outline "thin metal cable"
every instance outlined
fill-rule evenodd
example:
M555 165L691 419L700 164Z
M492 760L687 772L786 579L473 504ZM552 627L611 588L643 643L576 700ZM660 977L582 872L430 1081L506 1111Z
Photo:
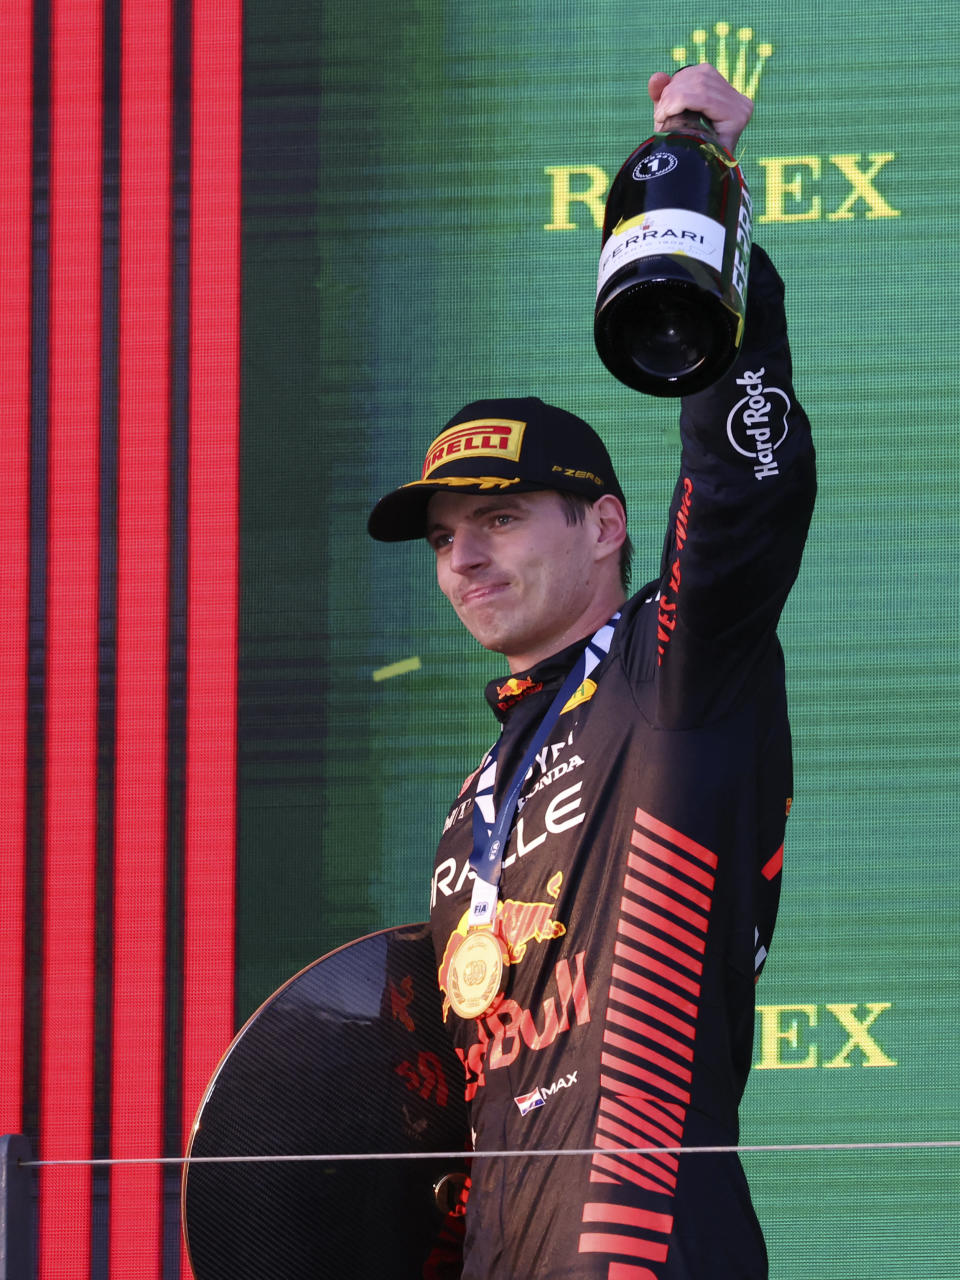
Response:
M626 1147L493 1151L446 1151L391 1153L364 1153L216 1156L197 1157L68 1159L20 1161L20 1168L77 1165L100 1167L116 1165L158 1165L175 1166L207 1164L341 1162L411 1160L469 1160L503 1158L547 1158L571 1156L649 1155L759 1154L917 1151L960 1149L960 1139L954 1140L830 1143L684 1147Z

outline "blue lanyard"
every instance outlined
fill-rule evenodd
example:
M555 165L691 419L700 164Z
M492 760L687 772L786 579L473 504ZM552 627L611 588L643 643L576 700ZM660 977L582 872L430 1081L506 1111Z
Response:
M555 697L517 769L498 811L494 812L493 793L500 738L490 751L481 769L474 798L473 827L473 847L469 862L475 876L468 926L490 926L494 922L503 858L520 795L528 772L567 703L609 651L615 628L620 616L619 611L593 635Z

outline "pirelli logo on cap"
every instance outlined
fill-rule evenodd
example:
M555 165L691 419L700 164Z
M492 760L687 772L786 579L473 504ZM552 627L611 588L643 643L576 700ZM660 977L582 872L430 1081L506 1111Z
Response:
M421 477L424 481L440 466L459 457L499 457L514 461L519 460L526 422L507 419L485 418L455 425L448 428L438 436L428 449Z

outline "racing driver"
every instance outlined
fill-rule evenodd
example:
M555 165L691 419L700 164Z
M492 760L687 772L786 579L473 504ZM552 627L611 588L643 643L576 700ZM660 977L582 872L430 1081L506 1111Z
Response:
M532 397L475 401L453 416L428 449L421 478L386 495L370 514L369 531L382 542L426 537L435 556L439 586L478 643L503 655L510 672L486 688L501 736L452 804L436 856L430 913L445 1019L464 1069L475 1151L552 1153L474 1159L465 1222L463 1280L762 1280L768 1273L765 1244L736 1151L678 1154L678 1148L735 1148L739 1106L751 1061L755 984L770 946L779 895L785 826L792 795L791 749L777 622L799 567L815 496L815 468L808 421L793 389L781 280L763 251L755 247L750 267L746 332L735 366L717 384L681 402L681 458L658 576L630 598L624 588L629 562L624 496L600 437L581 419ZM655 126L685 109L702 112L732 154L753 107L708 64L650 77Z

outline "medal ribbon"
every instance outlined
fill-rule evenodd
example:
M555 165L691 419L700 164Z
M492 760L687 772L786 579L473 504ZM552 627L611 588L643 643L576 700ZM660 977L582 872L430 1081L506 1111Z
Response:
M473 848L470 859L470 866L475 875L468 921L468 927L491 927L495 920L503 858L525 777L568 701L607 654L620 616L619 611L588 641L582 654L562 685L545 715L502 800L499 811L495 810L493 792L500 738L489 753L477 781L473 817Z

